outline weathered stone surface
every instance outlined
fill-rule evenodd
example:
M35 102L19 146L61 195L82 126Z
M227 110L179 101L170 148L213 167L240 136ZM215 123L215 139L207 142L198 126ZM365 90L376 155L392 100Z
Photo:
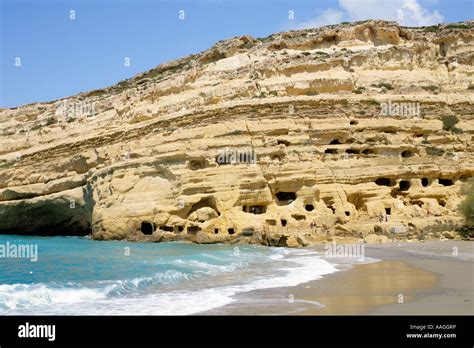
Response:
M318 243L334 238L380 243L393 239L414 239L434 226L457 224L461 219L457 210L462 182L474 174L473 151L474 122L473 118L474 34L472 22L464 22L468 29L454 29L441 25L434 31L400 27L393 22L368 21L352 24L275 34L265 39L254 39L248 36L221 41L207 51L164 64L111 87L81 94L50 103L38 103L0 111L0 233L90 233L95 239L123 239L156 242L187 240L199 243L257 243L274 246L299 246ZM445 115L457 115L461 133L444 130L440 118ZM393 108L390 115L381 114L388 104L405 107L409 102L419 114L394 115L400 108Z
M384 244L389 242L389 238L388 237L384 235L370 234L364 238L364 242L366 243L373 244L379 243L377 244Z

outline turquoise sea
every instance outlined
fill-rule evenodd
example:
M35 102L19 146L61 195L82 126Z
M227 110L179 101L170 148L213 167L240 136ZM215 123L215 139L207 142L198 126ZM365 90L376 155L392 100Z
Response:
M231 303L235 294L260 289L297 285L336 271L335 265L321 259L315 251L257 246L201 245L185 243L136 243L116 241L96 241L83 237L39 237L0 235L0 245L3 249L29 245L37 247L37 259L13 257L5 254L0 255L0 315L60 315L183 315L197 313Z

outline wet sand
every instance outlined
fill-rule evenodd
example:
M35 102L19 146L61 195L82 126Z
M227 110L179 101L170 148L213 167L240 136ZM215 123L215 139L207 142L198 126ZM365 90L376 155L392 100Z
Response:
M354 264L349 260L343 260L337 265L341 271L327 275L321 279L291 287L258 290L239 294L234 297L234 303L199 314L266 315L351 315L366 314L389 315L439 315L443 314L460 315L474 315L474 243L461 241L436 241L421 243L393 243L381 245L365 245L365 256L381 260L377 262L362 264ZM315 247L316 251L323 251L323 246Z

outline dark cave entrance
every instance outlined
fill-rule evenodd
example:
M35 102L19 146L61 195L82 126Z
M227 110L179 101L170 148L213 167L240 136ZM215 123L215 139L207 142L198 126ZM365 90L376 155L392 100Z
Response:
M399 186L400 191L408 191L411 185L409 181L405 180L401 180L403 181L400 181Z
M288 204L297 199L295 198L297 197L295 192L277 192L276 195L277 201L283 204Z
M449 186L453 185L453 180L451 179L440 179L442 178L438 179L439 184L443 185L444 186Z
M141 227L140 229L143 234L147 235L151 235L153 233L154 229L154 227L152 223L146 221L142 221L144 222L141 222Z

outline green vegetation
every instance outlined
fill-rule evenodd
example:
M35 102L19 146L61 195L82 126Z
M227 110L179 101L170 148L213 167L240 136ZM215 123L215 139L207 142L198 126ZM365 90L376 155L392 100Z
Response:
M35 124L31 127L32 132L33 131L37 130L39 129L43 127L44 126L40 123L37 123Z
M58 123L57 119L54 117L49 117L46 122L45 126L53 125L54 124Z
M428 27L424 27L423 30L425 32L436 32L440 29L439 28L438 26L426 26Z
M103 95L107 93L104 89L97 89L99 90L94 90L90 92L85 95L86 99L88 97L94 97Z
M394 88L391 84L387 83L380 83L377 85L376 86L380 88L384 88L388 90L393 90Z
M427 147L426 149L426 153L430 156L441 156L446 152L442 149L441 149L434 147Z
M316 55L321 55L319 56L329 57L329 54L325 52L321 51L317 51L313 53Z
M468 25L462 24L450 24L446 26L446 29L470 29Z
M380 103L374 99L369 99L368 102L370 105L378 105L376 106L380 105Z
M233 136L247 134L247 132L243 130L236 130L229 132L222 135L223 136Z
M363 92L366 88L361 86L357 88L352 91L352 93L358 94L362 94Z
M460 206L460 210L465 219L465 226L457 231L461 234L466 237L474 237L474 178L471 177L463 186L461 190L461 194L466 195Z
M462 129L455 127L455 126L459 121L459 119L454 115L444 115L446 116L442 116L443 128L443 130L450 131L453 133L462 133Z
M427 91L434 92L435 92L440 89L438 88L440 87L433 85L429 85L425 86L421 86L421 88Z
M247 49L249 49L253 47L254 45L255 47L255 43L251 42L248 42L244 44L243 47Z
M0 162L0 169L6 169L11 167L14 163L15 162L8 162L4 161L6 162Z
M308 52L304 51L306 52L302 52L302 55L307 56L312 55L310 54L312 53Z

